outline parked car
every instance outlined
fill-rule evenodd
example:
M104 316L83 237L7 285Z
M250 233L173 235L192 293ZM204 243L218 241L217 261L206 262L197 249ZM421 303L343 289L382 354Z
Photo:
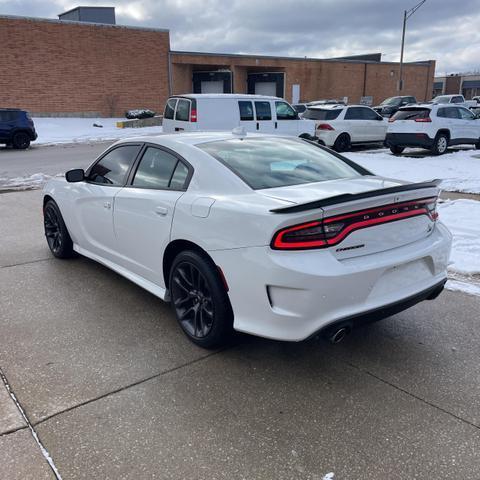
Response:
M472 111L462 106L441 103L435 104L427 103L402 108L390 119L385 143L394 154L401 154L405 147L419 147L429 149L436 155L445 153L449 145L468 144L473 144L480 148L480 120Z
M417 103L416 97L412 96L396 96L388 98L383 101L377 106L373 107L376 112L385 117L389 117L393 115L400 107L408 105Z
M15 149L25 149L30 146L30 142L37 139L37 135L33 121L28 112L20 109L0 109L0 144L12 145Z
M437 220L436 203L439 192L438 182L410 183L376 176L355 163L315 143L296 138L268 135L209 132L139 137L116 142L85 171L77 169L50 180L44 188L43 208L46 240L54 257L65 258L76 252L100 262L164 300L170 301L181 328L193 342L208 348L220 345L236 330L279 340L300 341L320 332L336 343L355 325L394 314L422 300L435 298L443 289L452 238L446 227Z
M329 147L333 147L336 151L340 152L348 150L352 144L362 144L384 142L388 124L384 118L368 106L356 105L325 105L309 107L303 115L303 119L316 120L316 135L320 143Z
M208 131L231 130L238 126L244 127L245 131L300 136L307 138L313 138L315 134L315 123L309 120L300 119L297 112L291 105L281 98L258 95L226 94L190 94L171 97L167 102L164 113L163 124L163 131L167 133L187 131Z
M472 99L473 102L474 100L477 104L477 107L480 103L480 96L474 96Z
M303 115L307 109L311 106L324 105L335 105L339 104L341 105L345 105L345 102L332 99L330 100L323 100L313 101L308 103L304 103L296 104L292 105L295 110L299 115L300 118L303 118Z
M454 104L465 107L469 108L477 105L477 102L474 100L465 100L464 96L456 94L457 95L443 95L435 97L432 101L432 103L439 104Z
M300 103L298 104L293 104L292 106L296 112L300 115L303 114L308 107L308 104L306 103Z

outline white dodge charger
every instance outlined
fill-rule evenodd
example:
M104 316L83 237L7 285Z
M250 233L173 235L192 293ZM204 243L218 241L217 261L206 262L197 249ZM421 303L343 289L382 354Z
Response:
M75 252L100 262L171 304L181 327L192 341L208 349L225 342L235 330L280 340L300 341L321 332L337 343L354 326L394 314L423 300L435 298L443 289L451 245L451 234L437 218L438 181L411 183L379 177L328 149L301 139L250 134L238 130L231 133L195 133L124 139L111 146L85 171L77 168L49 181L44 190L44 220L46 239L54 257L70 258Z

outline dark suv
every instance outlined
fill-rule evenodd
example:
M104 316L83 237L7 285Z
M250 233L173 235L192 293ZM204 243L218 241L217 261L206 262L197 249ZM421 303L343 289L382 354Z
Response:
M390 117L398 111L402 107L411 104L417 103L416 98L412 96L398 96L385 99L381 104L372 108L378 113L384 117Z
M25 149L29 147L31 141L37 140L37 134L35 130L34 123L28 112L18 109L0 109L0 144L12 145L15 149Z

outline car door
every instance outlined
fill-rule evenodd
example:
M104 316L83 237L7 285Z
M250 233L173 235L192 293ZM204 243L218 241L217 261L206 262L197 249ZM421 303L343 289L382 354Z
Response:
M134 162L141 148L141 143L118 145L109 150L87 170L85 182L71 184L73 203L73 210L77 225L68 226L74 230L79 246L100 257L116 262L117 258L117 246L113 226L113 216L115 196L123 187Z
M362 113L364 119L365 131L365 141L378 142L382 142L385 140L388 124L387 120L377 113L372 109L368 107L362 107L363 112Z
M119 191L115 197L114 228L121 257L119 263L130 271L164 288L163 269L163 253L169 241L171 228L176 202L183 194L194 170L188 163L173 152L163 147L147 144L143 150L127 186Z
M367 133L367 129L364 121L363 112L363 107L348 107L344 117L345 130L349 133L352 143L358 142L362 142L366 141Z
M274 101L275 108L275 112L274 131L280 134L297 136L299 132L298 133L298 128L299 118L297 113L287 102L281 101Z
M241 100L243 101L238 101L239 115L240 120L239 121L239 125L245 128L246 131L254 132L257 130L254 110L253 101L247 101Z
M174 119L175 123L174 130L175 132L190 131L194 131L196 126L196 113L195 116L195 120L193 123L190 118L191 104L192 103L189 99L179 98L176 104Z
M261 101L255 101L256 125L256 131L264 133L274 133L274 127L272 117L272 113L271 102L267 100L263 100Z
M480 137L480 124L472 112L466 108L462 107L457 107L460 115L460 120L462 123L462 136L461 138L478 141Z

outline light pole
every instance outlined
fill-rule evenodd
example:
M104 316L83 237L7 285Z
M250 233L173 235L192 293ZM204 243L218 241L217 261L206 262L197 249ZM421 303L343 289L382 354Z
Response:
M397 89L400 93L403 89L403 67L404 45L405 39L406 23L409 18L427 1L423 0L419 2L419 3L409 10L404 10L403 27L402 33L401 52L400 58L399 75L399 79Z

